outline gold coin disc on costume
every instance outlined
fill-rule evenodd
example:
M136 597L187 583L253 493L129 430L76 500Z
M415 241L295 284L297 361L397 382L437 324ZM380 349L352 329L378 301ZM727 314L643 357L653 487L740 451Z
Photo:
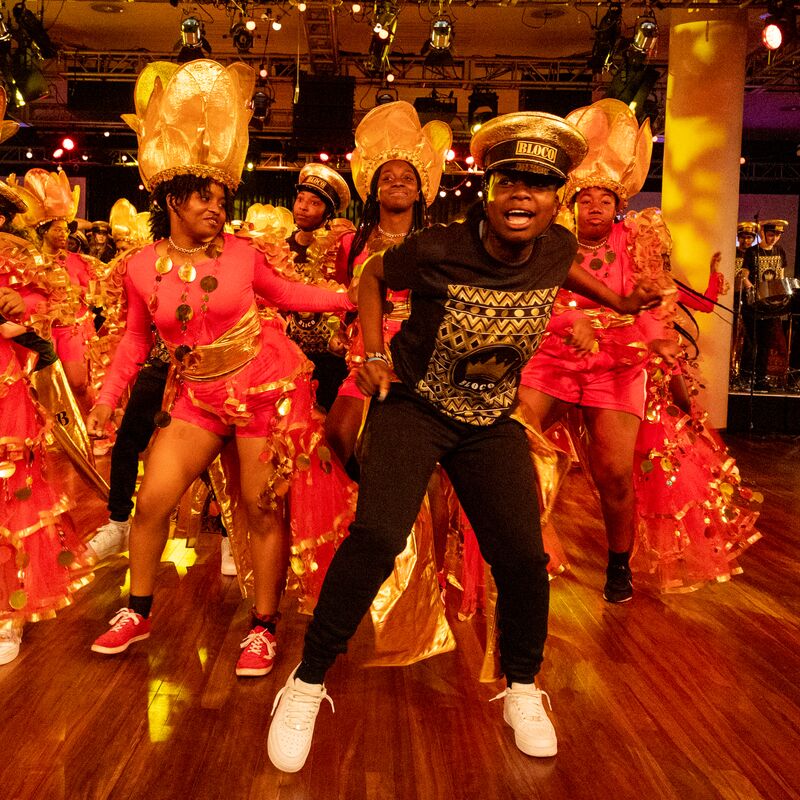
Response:
M166 428L171 422L171 416L167 411L159 410L154 416L153 420L156 427L161 428Z
M178 268L178 275L181 280L186 283L191 283L196 279L197 273L195 266L192 262L187 261Z
M68 550L63 550L58 554L57 561L60 567L68 567L75 561L75 557L74 553Z
M9 605L16 610L21 610L27 605L28 599L27 594L23 589L18 589L11 593L9 597Z
M163 256L156 259L155 266L156 270L160 275L164 275L168 273L172 270L173 266L172 259L168 256Z
M10 461L2 461L0 464L0 478L7 479L14 475L16 471L16 467L14 463Z
M604 261L601 259L596 257L591 259L589 263L590 268L595 271L600 270L604 265Z
M176 317L178 321L182 322L186 322L190 321L193 317L194 313L192 308L189 304L182 303L177 307L176 312Z
M203 291L207 293L213 292L218 286L218 281L216 277L212 275L206 275L201 279L200 286Z

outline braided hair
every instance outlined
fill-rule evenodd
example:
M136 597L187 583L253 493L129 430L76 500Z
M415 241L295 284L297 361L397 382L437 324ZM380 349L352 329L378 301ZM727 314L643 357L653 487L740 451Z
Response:
M208 189L211 184L217 182L212 178L188 174L176 176L157 185L150 194L150 230L154 241L166 238L170 232L170 223L169 218L167 196L171 195L176 205L181 205L195 192L202 192ZM233 192L227 185L218 184L223 186L225 194L225 206L226 220L230 220L233 215Z
M353 276L355 259L365 248L371 234L380 221L380 205L377 195L377 185L380 173L384 165L382 164L374 173L370 186L370 191L365 201L360 221L354 237L352 243L348 258L347 268L349 279ZM411 165L417 180L418 193L413 205L411 232L423 229L428 226L428 219L427 206L421 192L421 183L416 169Z

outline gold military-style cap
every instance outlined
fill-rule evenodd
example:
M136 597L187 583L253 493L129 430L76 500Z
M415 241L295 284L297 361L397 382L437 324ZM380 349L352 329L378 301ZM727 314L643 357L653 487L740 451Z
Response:
M778 219L771 219L761 221L761 228L762 232L770 232L783 233L790 223L786 220Z
M342 213L350 203L350 191L346 182L339 173L324 164L316 163L308 163L301 170L296 188L297 191L310 191L331 204L335 213Z
M485 171L500 169L535 173L556 178L562 185L570 172L582 162L588 150L588 144L582 133L573 125L562 118L545 112L516 112L494 118L481 127L472 138L470 148L472 156Z
M750 235L756 237L759 233L759 224L754 221L740 221L737 226L737 235Z

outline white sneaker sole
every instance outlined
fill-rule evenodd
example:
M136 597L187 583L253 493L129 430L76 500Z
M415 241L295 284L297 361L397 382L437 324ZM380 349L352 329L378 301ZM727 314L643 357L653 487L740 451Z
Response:
M310 742L308 748L302 757L297 756L289 760L282 754L274 743L273 738L274 722L270 729L268 737L268 755L271 762L278 770L288 773L295 773L300 771L306 763L310 750Z
M228 566L222 564L220 570L221 575L228 577L233 577L237 575L237 570L235 566L236 565Z
M527 755L534 757L551 757L557 755L557 741L546 745L538 745L526 740L518 734L515 729L514 733L516 746L519 750ZM513 728L504 711L504 719L507 724Z
M138 636L132 637L124 644L114 648L98 645L96 643L91 646L91 651L104 654L117 654L123 652L128 649L129 646L135 642L147 639L150 635L149 632Z

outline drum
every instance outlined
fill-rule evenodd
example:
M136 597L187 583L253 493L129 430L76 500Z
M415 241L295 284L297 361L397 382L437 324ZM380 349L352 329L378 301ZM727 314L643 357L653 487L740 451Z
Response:
M778 278L761 281L755 289L750 290L748 299L754 305L757 312L763 315L780 315L786 313L794 292L800 284L796 278Z

